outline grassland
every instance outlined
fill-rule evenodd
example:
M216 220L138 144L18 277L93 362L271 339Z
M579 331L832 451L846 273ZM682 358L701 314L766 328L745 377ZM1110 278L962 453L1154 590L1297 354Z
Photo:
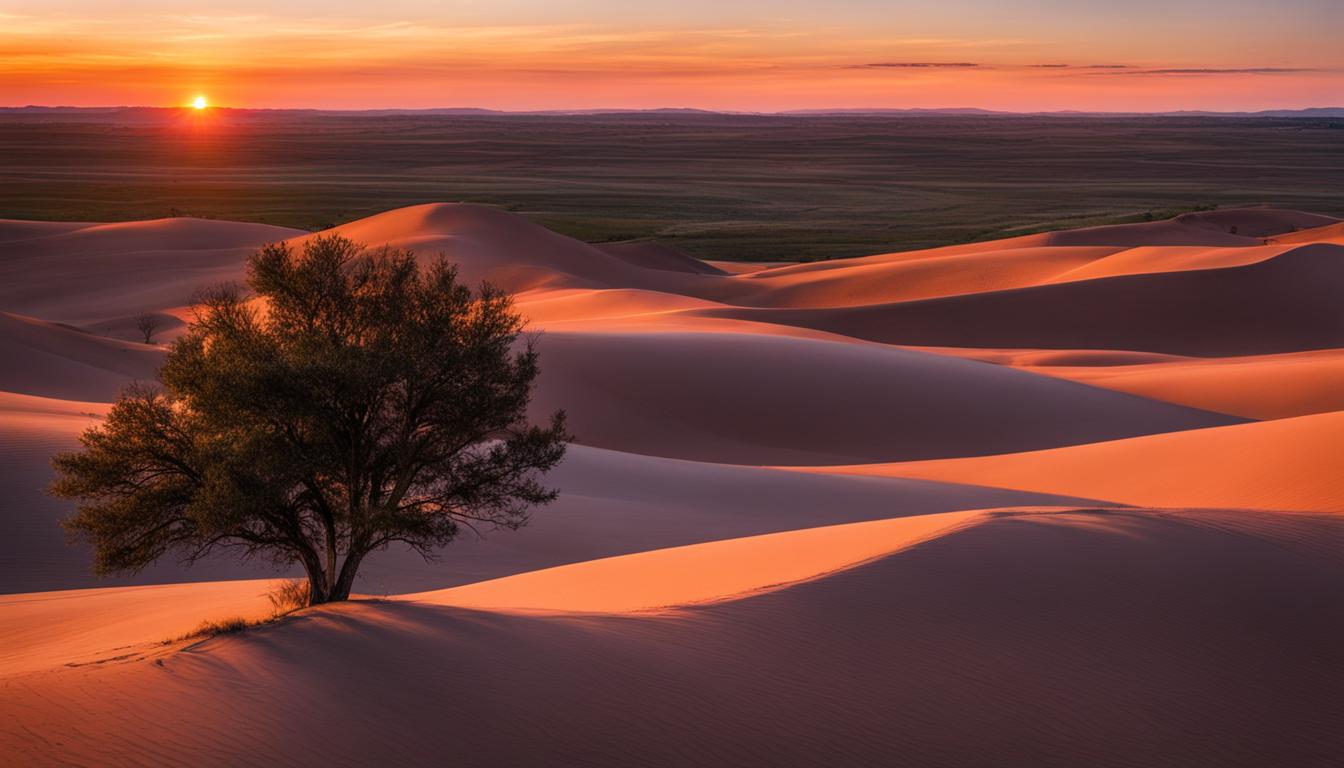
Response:
M119 121L115 116L75 121L58 116L0 118L0 217L63 220L122 220L181 215L248 220L316 229L399 206L430 201L472 201L508 207L558 231L594 242L655 237L702 258L765 260L835 258L1158 216L1204 207L1265 203L1344 216L1344 120L1320 119L985 117L762 117L713 115L541 116L372 116L242 113L228 117Z

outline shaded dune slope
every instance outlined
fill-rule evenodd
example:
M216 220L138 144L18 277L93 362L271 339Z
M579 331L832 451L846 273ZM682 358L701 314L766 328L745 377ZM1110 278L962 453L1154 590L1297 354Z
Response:
M558 502L537 511L529 525L517 532L489 533L481 540L467 531L444 552L443 562L428 563L409 551L394 547L369 558L360 572L357 591L382 595L454 586L543 568L673 546L819 526L911 515L1011 505L1070 505L1086 499L914 480L816 475L680 461L573 446L563 464L546 478L562 492ZM69 413L0 415L0 483L11 492L5 503L8 538L0 560L0 593L236 578L259 578L286 575L263 562L241 562L229 557L208 559L188 568L168 558L133 576L97 579L89 571L90 555L84 547L71 546L57 523L70 512L68 505L42 494L50 476L49 457L54 451L73 449L77 433L94 423L94 418L77 410Z
M631 241L599 244L595 247L626 262L642 268L694 274L725 275L730 274L721 268L683 253L669 246L654 241Z
M156 312L186 304L200 287L241 279L246 256L261 245L295 236L299 230L255 224L181 218L150 221L89 225L7 242L0 240L0 309L50 320L85 325L144 312Z
M110 401L131 380L151 380L162 360L162 349L105 338L68 327L0 311L0 358L5 362L0 368L0 391L82 401Z
M540 349L546 361L532 407L537 417L559 407L571 415L571 430L582 443L638 453L743 464L851 463L854 457L923 458L1007 452L1230 423L1236 418L1173 406L1002 367L901 349L775 336L715 333L576 334L552 331L543 336Z

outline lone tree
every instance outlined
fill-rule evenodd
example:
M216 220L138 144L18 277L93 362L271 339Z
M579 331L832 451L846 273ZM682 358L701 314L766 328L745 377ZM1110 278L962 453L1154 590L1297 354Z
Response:
M153 343L153 337L161 327L161 321L155 314L140 314L135 319L135 325L137 329L143 336L143 343L148 344Z
M172 346L159 373L160 386L135 386L124 392L103 423L82 435L82 450L56 456L52 494L78 501L76 513L62 524L77 538L92 543L97 573L135 572L171 551L190 563L222 547L305 568L312 604L347 599L362 559L375 550L400 542L429 560L465 526L516 529L526 524L530 506L551 502L558 493L540 484L538 476L562 460L568 440L561 411L544 426L528 426L525 415L539 359L507 294L486 285L476 293L457 283L456 270L441 258L422 268L409 252L386 251L367 257L362 246L335 236L312 238L297 257L286 244L266 246L249 260L248 283L261 302L250 301L237 286L215 289L201 300L195 323Z

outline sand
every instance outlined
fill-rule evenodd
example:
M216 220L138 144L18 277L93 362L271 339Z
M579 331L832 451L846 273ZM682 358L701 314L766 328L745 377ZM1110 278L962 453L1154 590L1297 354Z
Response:
M1344 410L1329 413L1041 451L957 460L817 468L808 471L932 479L1048 493L1077 495L1142 506L1236 507L1288 511L1297 510L1344 514L1344 479L1338 447L1344 439Z
M590 765L1327 766L1342 752L1344 583L1344 310L1344 247L1336 218L1264 208L1218 210L1147 222L809 264L707 264L652 240L590 246L500 210L439 202L390 211L336 228L355 240L452 258L466 282L490 281L513 292L543 355L533 414L565 407L578 442L548 479L562 495L520 531L455 541L434 564L394 547L367 560L350 604L308 609L235 635L177 640L204 622L269 617L268 588L294 571L214 557L188 568L168 558L139 574L99 580L57 525L70 506L43 495L52 452L71 449L129 382L151 378L201 286L243 277L246 255L262 244L313 235L270 226L184 218L115 224L0 221L0 605L0 748L17 765ZM141 344L134 318L149 312L163 322L155 344Z
M1337 635L1344 627L1340 601L1322 601L1344 575L1338 554L1302 546L1296 534L1340 535L1339 523L1253 518L1256 537L1217 525L1237 513L1009 515L862 566L752 597L653 615L535 616L404 602L365 602L302 614L284 623L148 658L4 677L0 736L21 763L191 763L199 765L357 765L369 763L495 765L886 765L1329 766L1343 746L1337 684L1344 665Z

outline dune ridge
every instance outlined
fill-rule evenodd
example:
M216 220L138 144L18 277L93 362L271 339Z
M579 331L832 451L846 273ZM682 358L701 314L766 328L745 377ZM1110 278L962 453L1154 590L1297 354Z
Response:
M621 613L640 612L726 600L789 586L908 548L984 519L986 512L974 510L905 517L800 530L651 551L536 571L445 590L399 596L398 599L421 603L508 612Z
M1344 410L1292 418L1135 438L1041 451L962 459L836 467L792 468L807 471L932 479L1030 491L1104 498L1120 503L1153 507L1213 507L1344 513L1344 480L1337 447L1344 438Z
M1297 247L1274 258L1241 266L1128 275L907 302L813 309L768 309L733 307L693 310L706 316L796 325L882 343L929 346L1138 350L1171 354L1214 357L1312 350L1344 346L1344 314L1338 311L1337 295L1344 287L1344 247L1325 242Z

